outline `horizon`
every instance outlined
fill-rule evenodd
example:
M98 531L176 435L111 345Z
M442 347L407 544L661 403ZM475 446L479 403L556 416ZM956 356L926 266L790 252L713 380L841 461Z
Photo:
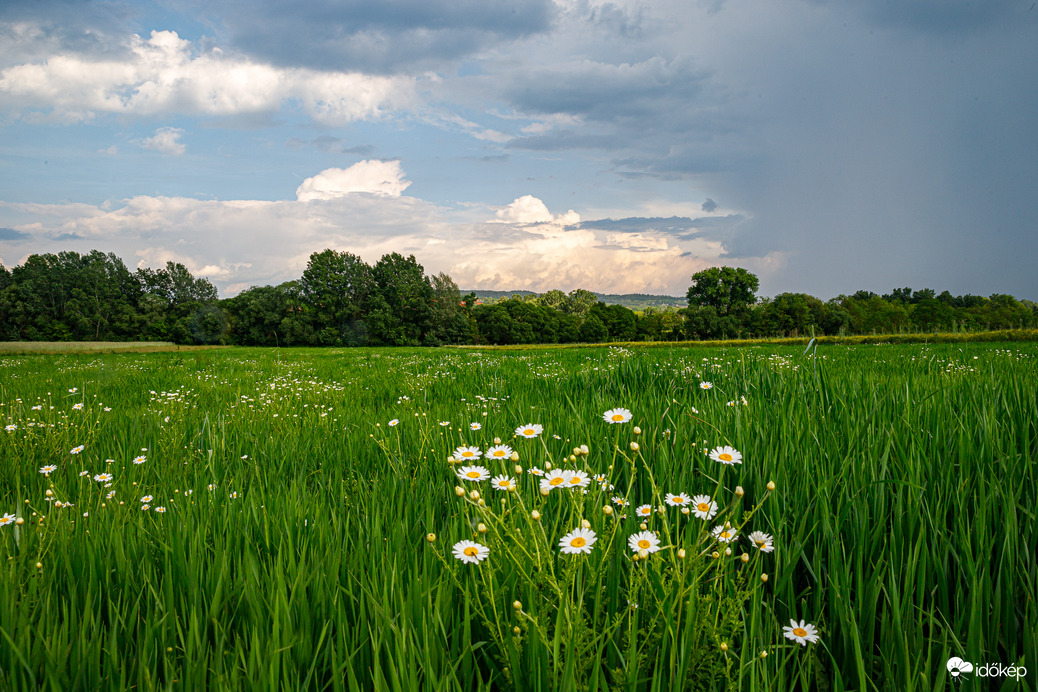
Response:
M1038 300L1032 257L1038 256L1038 200L1029 188L1038 177L1038 92L1038 13L1028 3L915 0L906 3L782 0L764 7L743 1L507 0L493 5L395 0L377 5L320 0L298 7L258 0L246 9L225 0L200 5L188 0L88 3L44 0L0 6L0 262L15 267L31 254L106 247L135 268L179 262L227 295L299 277L310 253L323 247L352 252L371 264L390 251L416 256L430 274L446 272L458 283L489 291L506 284L537 292L583 288L604 294L684 295L693 274L710 266L742 266L760 277L760 293L833 296L864 289L881 295L897 285Z

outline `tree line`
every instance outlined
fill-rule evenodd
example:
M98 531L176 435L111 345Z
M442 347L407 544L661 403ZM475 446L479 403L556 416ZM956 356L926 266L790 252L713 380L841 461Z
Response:
M743 268L714 267L692 275L687 308L634 310L604 303L586 289L522 295L481 305L472 292L464 296L448 274L427 275L413 255L386 254L372 266L351 253L328 249L311 255L301 278L274 286L254 286L231 298L219 299L216 288L205 278L195 278L184 265L170 261L160 269L140 268L131 272L117 255L97 251L31 255L24 263L9 270L0 264L0 339L34 341L170 341L182 344L225 344L275 346L432 346L454 344L596 343L610 341L665 341L809 335L991 330L1038 327L1038 304L1001 294L985 297L903 288L882 296L864 290L825 301L803 293L783 293L771 298L757 298L758 278Z

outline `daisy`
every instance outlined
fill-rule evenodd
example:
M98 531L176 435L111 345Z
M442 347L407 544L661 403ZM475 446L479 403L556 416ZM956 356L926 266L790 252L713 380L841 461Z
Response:
M88 470L84 470L79 473L80 478L81 477L90 475L90 473Z
M439 424L442 427L446 427L450 425L450 421L440 421Z
M477 422L473 422L469 424L469 426L470 430L474 431L478 431L482 428L481 424Z
M513 451L508 445L496 445L488 449L486 453L487 458L493 458L506 459L512 456Z
M166 508L161 506L160 507L156 507L154 511L158 513L164 513L166 512Z
M544 474L543 470L542 470L537 467L531 467L528 471L528 473L533 475L540 476Z
M728 446L714 448L708 455L713 460L728 465L742 464L742 454L732 447Z
M707 381L704 381L700 382L699 387L704 390L709 390L713 388L713 384L711 382Z
M494 478L491 482L494 489L504 491L512 490L516 487L516 483L515 479L505 475L501 475Z
M47 465L40 468L39 471L41 474L48 475L53 472L57 470L57 465Z
M16 430L18 426L15 424L10 424L5 427L6 432L12 432Z
M144 505L141 505L141 511L146 511L150 509L150 505L146 504L142 504Z
M112 474L106 473L102 473L93 476L93 480L99 482L110 482L113 478Z
M515 433L516 435L527 438L535 438L543 432L542 426L538 424L528 424L516 428Z
M645 550L651 554L660 550L658 537L652 531L643 531L638 533L634 534L629 537L628 544L631 550L637 553L641 550Z
M473 564L477 564L488 557L489 553L489 548L481 544L466 540L462 540L454 544L452 551L455 557L465 563Z
M763 552L772 552L774 549L773 540L773 536L759 531L755 531L749 534L748 538L757 548Z
M147 459L145 455L141 455L136 457L132 460L132 463L139 465L145 463Z
M457 476L463 480L472 481L483 481L490 477L490 473L489 470L481 466L465 466L457 471Z
M616 408L604 412L603 419L610 424L625 423L632 419L632 413L628 410L624 408Z
M628 506L630 505L630 502L624 498L619 496L615 496L611 498L611 501L621 507Z
M71 451L70 449L70 454L71 454L75 455L80 453L85 449L85 445L80 445L76 447L74 447Z
M229 494L229 499L237 499L239 496L237 491L234 491Z
M456 459L462 460L469 459L477 459L482 456L482 451L477 447L473 447L459 446L451 455Z
M635 511L637 516L644 517L648 517L652 515L652 507L649 503L638 507Z
M5 513L0 519L0 526L5 526L15 522L16 518L15 514L9 514Z
M145 495L140 498L140 502L145 503L150 503L154 497L150 495Z
M81 403L77 403L72 406L73 410L82 410L85 404Z
M729 526L717 526L712 531L714 538L720 542L727 543L735 539L737 535L737 531Z
M559 542L560 551L565 554L590 553L594 544L597 540L595 532L589 529L578 528L565 535Z
M665 497L666 503L671 506L679 506L683 507L689 505L691 501L690 497L684 493L680 493L676 495L668 493Z
M697 495L692 499L691 504L694 510L694 513L697 518L707 520L711 519L716 515L718 507L716 502L712 501L710 497L706 495Z
M390 427L394 427L398 425L399 424L399 420L397 419L393 419L388 422L388 426Z
M788 639L795 641L805 647L808 642L815 643L819 642L819 636L814 624L808 624L804 619L799 622L791 618L789 626L783 627L784 636Z
M559 469L555 469L548 472L540 482L540 489L551 489L557 487L565 487L568 483L571 472Z
M567 481L567 486L571 488L581 487L582 488L587 487L590 483L590 478L588 474L582 471L571 471L569 479Z

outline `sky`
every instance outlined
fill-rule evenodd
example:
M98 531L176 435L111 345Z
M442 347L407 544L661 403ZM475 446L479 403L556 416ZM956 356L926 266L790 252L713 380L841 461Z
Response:
M33 253L100 250L120 256L130 269L176 261L212 281L223 297L301 277L310 254L328 248L351 252L372 264L387 253L413 254L429 275L445 271L461 288L685 295L693 273L712 266L742 266L760 277L760 296L800 291L826 299L864 289L883 294L898 286L1038 300L1038 8L1029 0L309 0L6 0L0 3L0 263L13 268Z

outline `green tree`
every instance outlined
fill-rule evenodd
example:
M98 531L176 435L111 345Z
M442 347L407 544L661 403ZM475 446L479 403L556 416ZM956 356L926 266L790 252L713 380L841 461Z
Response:
M316 331L318 344L361 345L367 343L369 330L363 318L377 292L373 269L357 256L350 253L327 249L321 252L312 253L299 283L301 297L309 309L313 326Z
M698 272L692 276L692 284L686 293L689 307L712 307L720 318L733 317L741 321L745 318L750 306L756 302L755 294L759 286L759 280L754 274L742 268L734 268L725 266L711 268Z
M372 336L380 344L402 346L418 346L431 325L431 306L434 295L433 288L422 267L412 254L406 258L397 253L390 253L382 257L373 267L376 292L368 318Z

